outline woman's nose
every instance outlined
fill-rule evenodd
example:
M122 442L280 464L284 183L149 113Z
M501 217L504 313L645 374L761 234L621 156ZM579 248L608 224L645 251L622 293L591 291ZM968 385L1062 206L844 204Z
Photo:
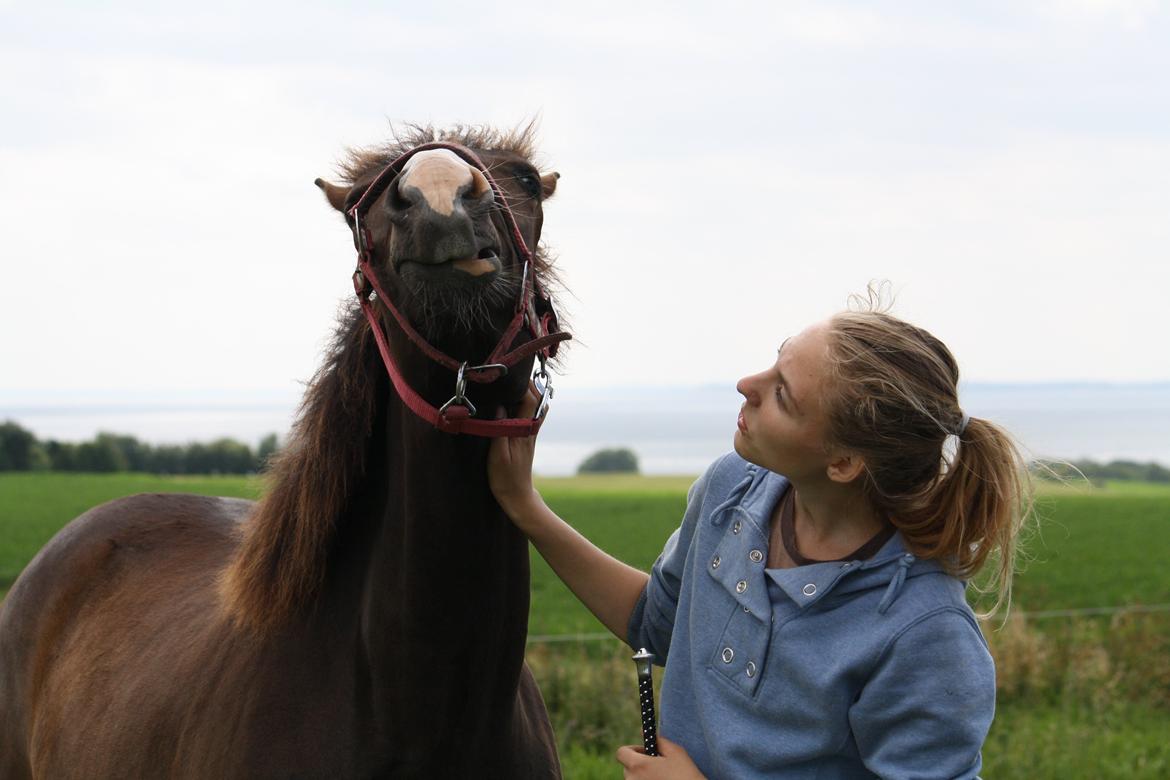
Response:
M753 401L754 392L750 381L752 378L751 376L742 378L737 382L736 387L737 392L744 396L747 401Z

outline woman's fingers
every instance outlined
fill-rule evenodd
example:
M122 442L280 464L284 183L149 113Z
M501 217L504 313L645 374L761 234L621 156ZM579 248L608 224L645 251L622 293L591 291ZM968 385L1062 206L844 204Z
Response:
M621 765L627 769L631 769L647 758L642 746L627 745L620 747L616 753L616 759Z
M530 381L527 390L522 398L518 408L517 415L520 418L530 418L534 416L538 408L540 399L539 394L534 384Z
M682 746L660 736L658 737L659 757L648 757L641 746L624 746L617 751L616 758L623 765L625 778L643 778L650 780L661 778L672 780L703 780L703 776Z

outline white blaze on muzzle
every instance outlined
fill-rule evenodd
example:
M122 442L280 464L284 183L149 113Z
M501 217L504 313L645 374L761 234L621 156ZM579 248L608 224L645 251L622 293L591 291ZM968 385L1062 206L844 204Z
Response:
M444 216L449 216L454 212L460 197L479 198L490 191L490 186L482 173L448 149L433 149L419 152L412 156L405 164L400 175L398 187L401 192L412 189L418 192L433 211Z

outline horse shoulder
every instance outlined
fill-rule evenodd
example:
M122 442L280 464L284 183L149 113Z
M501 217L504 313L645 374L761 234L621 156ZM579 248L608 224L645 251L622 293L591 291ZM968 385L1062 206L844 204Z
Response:
M6 695L0 722L6 734L19 733L32 765L40 767L40 758L94 753L69 741L116 743L118 735L101 733L112 708L140 708L164 718L172 703L135 698L150 688L141 684L149 678L183 666L184 659L212 640L219 624L215 580L238 543L238 527L251 505L245 501L185 495L144 494L111 501L86 512L62 529L38 554L14 584L0 616L0 684ZM92 723L94 728L74 729L67 723Z
M178 494L142 494L116 499L89 510L62 528L40 551L16 580L5 604L5 621L15 623L32 620L40 625L69 617L63 611L76 614L83 603L103 596L136 576L152 576L134 569L155 559L175 558L193 555L204 561L225 556L237 543L237 529L252 503L242 500Z

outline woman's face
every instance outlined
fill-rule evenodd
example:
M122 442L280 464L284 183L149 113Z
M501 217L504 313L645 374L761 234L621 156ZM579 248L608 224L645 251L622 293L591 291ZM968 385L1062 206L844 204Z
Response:
M830 458L825 445L826 418L822 404L825 379L827 372L828 322L811 326L782 344L774 364L760 373L741 379L735 387L745 397L734 438L734 449L746 460L797 481L825 475Z

